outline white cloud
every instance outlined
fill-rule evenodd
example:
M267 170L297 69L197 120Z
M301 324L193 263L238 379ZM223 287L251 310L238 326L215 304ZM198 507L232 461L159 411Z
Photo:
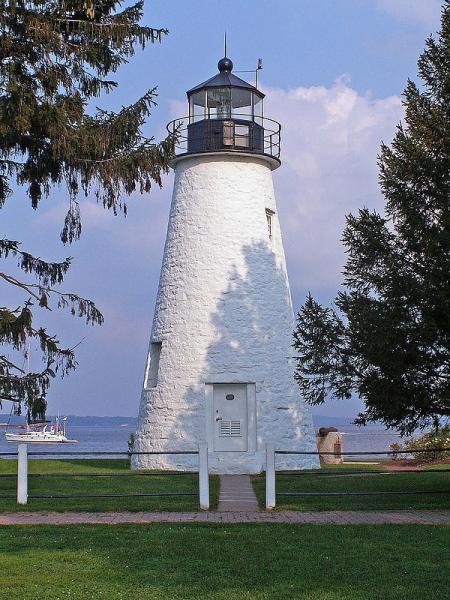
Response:
M301 87L289 90L275 89L267 90L266 115L282 122L282 166L274 176L291 281L296 303L302 302L305 291L309 289L316 293L325 292L335 288L341 280L340 271L345 259L340 239L345 220L345 215L365 206L382 210L383 203L378 186L377 156L381 141L390 142L403 112L400 98L396 96L374 100L370 94L361 95L353 89L345 78L341 78L331 87Z
M438 26L440 17L442 4L441 0L377 0L377 5L378 9L398 19L415 22L425 26L434 28Z

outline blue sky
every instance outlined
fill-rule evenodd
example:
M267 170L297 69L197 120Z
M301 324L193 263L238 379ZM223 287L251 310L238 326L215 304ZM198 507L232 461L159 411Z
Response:
M157 27L168 27L170 34L162 43L138 52L118 73L119 88L110 95L96 100L95 105L117 110L141 96L148 88L158 85L158 104L144 131L161 138L167 121L185 113L185 90L215 74L217 61L223 55L223 31L228 31L228 53L237 69L251 69L262 56L264 67L259 81L267 95L266 115L283 122L282 166L274 176L295 308L299 308L308 290L325 303L332 299L339 284L344 255L339 241L345 214L364 205L382 210L382 200L378 192L376 158L381 139L389 143L402 116L401 95L408 77L416 78L416 62L427 36L439 28L440 1L433 0L208 0L146 2L144 23ZM55 381L49 396L49 412L98 415L135 415L137 411L170 202L172 176L167 176L162 190L156 189L147 197L136 195L129 200L129 217L109 215L90 198L81 200L84 228L81 241L65 248L58 239L67 205L64 194L57 190L34 212L22 191L18 190L0 213L0 235L21 240L28 250L53 261L71 255L76 259L63 287L95 300L107 319L101 328L87 327L74 318L55 312L46 321L50 329L58 330L62 342L72 345L84 339L78 349L79 369L68 378ZM314 410L320 414L354 415L360 405L356 402L332 403ZM10 300L9 291L2 290L3 298Z

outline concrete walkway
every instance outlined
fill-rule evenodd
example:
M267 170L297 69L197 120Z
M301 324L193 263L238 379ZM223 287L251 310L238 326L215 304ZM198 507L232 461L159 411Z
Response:
M258 512L259 508L257 499L253 489L249 475L220 475L220 489L218 509L219 512Z
M345 511L299 512L295 511L275 512L196 512L187 513L167 512L153 513L149 512L121 513L78 513L74 512L56 513L6 513L0 514L0 525L44 525L95 524L120 524L124 523L135 524L168 523L283 523L296 524L327 524L342 525L365 524L410 524L433 525L450 525L450 510L442 511L421 511Z

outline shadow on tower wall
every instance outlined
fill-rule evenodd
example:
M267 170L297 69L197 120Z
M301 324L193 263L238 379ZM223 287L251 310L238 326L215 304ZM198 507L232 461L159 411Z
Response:
M293 377L292 348L293 317L287 275L266 241L243 246L241 256L232 267L219 295L212 300L216 308L211 312L211 297L200 312L203 329L195 322L189 323L190 315L186 315L188 335L185 340L176 340L181 350L180 363L195 364L196 378L184 389L182 406L187 407L178 414L173 414L171 420L176 425L168 426L163 439L151 441L154 448L185 450L194 449L199 441L206 441L208 414L205 393L205 383L256 383L257 411L257 451L261 465L265 441L273 442L279 449L296 449L315 450L315 437L309 408L304 405ZM168 456L164 458L165 468L196 470L197 457ZM302 466L314 466L311 461L287 461L283 468L298 468ZM243 453L233 452L231 460L241 460ZM189 285L202 287L204 283L190 279ZM163 464L152 461L152 466L159 468ZM205 345L197 343L201 334ZM214 271L214 263L211 259L211 275ZM176 334L167 332L167 336Z

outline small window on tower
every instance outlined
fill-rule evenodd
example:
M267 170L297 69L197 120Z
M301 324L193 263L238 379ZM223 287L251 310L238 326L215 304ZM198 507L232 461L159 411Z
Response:
M235 124L235 147L249 147L249 125Z
M273 210L266 208L266 214L268 230L269 235L269 239L272 240L273 232L273 218L275 213Z
M146 387L149 388L153 388L157 386L158 381L158 377L160 357L162 345L162 342L151 342L150 347L149 356L149 360L147 368Z
M234 133L234 125L232 121L224 121L223 126L223 142L224 146L231 146L233 145Z

